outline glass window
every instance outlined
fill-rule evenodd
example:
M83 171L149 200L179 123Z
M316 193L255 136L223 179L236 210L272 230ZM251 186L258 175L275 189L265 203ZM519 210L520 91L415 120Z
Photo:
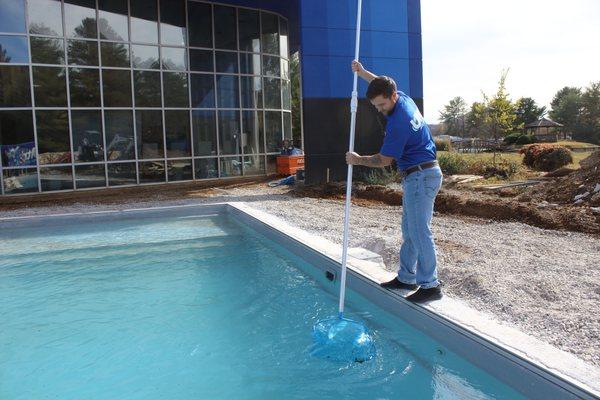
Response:
M165 182L165 165L164 161L150 161L148 162L142 162L138 163L139 169L139 178L140 184L145 183L156 183Z
M61 4L60 0L28 0L29 30L30 34L39 34L53 36L62 36L63 32L62 17ZM10 2L14 0L6 0Z
M48 191L69 190L73 190L73 180L72 169L69 165L68 167L48 167L40 168L40 172L41 190L44 192Z
M282 18L279 19L280 23L280 55L285 58L289 58L288 51L288 24L286 20Z
M24 0L0 0L0 32L25 33L25 5Z
M130 65L129 48L128 44L119 43L101 42L101 58L103 66L116 67L121 67L128 68Z
M36 168L21 169L12 169L3 171L4 194L10 194L25 193L38 192L38 176Z
M280 79L274 78L264 78L264 100L266 109L277 109L281 108L281 96Z
M24 36L3 36L0 36L0 63L29 63L29 55L27 43L27 38Z
M187 58L186 49L182 48L176 48L162 47L162 57L163 69L168 70L187 71Z
M242 176L242 166L241 157L227 157L220 159L221 167L221 172L220 176L223 177Z
M184 0L160 0L160 13L161 25L160 29L161 33L161 43L170 45L185 46L186 33L185 6Z
M131 45L132 53L132 60L134 68L148 69L160 69L159 56L158 46L136 45Z
M37 161L37 153L35 148L35 144L33 122L33 114L31 110L17 110L13 111L0 111L0 138L1 158L2 166L7 167L35 166Z
M161 97L160 76L160 72L148 71L134 71L134 83L135 103L136 107L161 107Z
M107 165L109 186L114 186L133 185L137 183L136 174L136 166L134 162L127 163L112 163Z
M214 17L215 23L214 27L215 33L215 48L237 50L237 41L236 12L235 8L226 6L216 5L214 7Z
M262 82L260 77L250 77L242 76L241 79L242 108L250 108L254 109L263 107L262 102Z
M136 125L137 143L138 149L137 153L139 159L147 159L164 158L164 144L163 135L162 112L159 110L138 110L136 113Z
M71 107L100 107L100 89L99 70L95 69L69 68L69 85L71 101Z
M80 40L67 40L68 55L69 65L98 66L98 49L97 42Z
M104 165L76 165L75 168L75 176L76 186L78 189L87 188L102 187L106 186L105 167Z
M189 113L186 109L186 111L165 111L165 123L167 158L185 157L191 155L190 136Z
M192 121L193 135L194 153L196 156L215 155L217 154L216 125L215 111L211 110L192 110Z
M289 63L287 60L281 59L281 77L284 79L290 79L289 70Z
M68 114L66 110L36 110L37 139L38 147L38 156L39 164L60 164L71 163L71 148L69 134Z
M282 81L282 103L283 109L287 110L291 110L291 88L290 81L286 80Z
M106 148L107 158L109 161L116 160L130 160L135 158L134 149L135 149L134 142L132 112L125 110L107 110L105 113L105 124Z
M244 175L261 175L265 173L265 157L262 155L253 155L251 156L247 156L243 157L244 163L243 167L243 171Z
M57 39L38 37L30 37L30 41L32 56L32 63L51 64L64 64L65 55L64 54L64 39Z
M261 58L260 54L240 53L240 71L242 74L259 75L261 74Z
M33 67L33 74L34 94L36 107L67 107L67 102L65 68L47 67Z
M219 130L219 138L220 154L239 154L241 145L240 130L240 114L238 110L219 110L218 114Z
M280 69L280 58L271 56L263 56L263 74L269 76L280 77L281 72Z
M291 113L287 112L283 112L283 123L284 139L286 139L293 140L292 127Z
M201 47L212 48L212 9L210 4L200 3L189 1L188 6L189 45L193 47Z
M74 161L77 163L88 162L99 162L104 161L104 148L101 121L101 114L100 110L71 110L71 119Z
M237 52L224 52L219 51L215 52L216 60L216 71L224 73L238 73L238 57Z
M104 107L132 107L131 79L130 70L119 70L103 69L102 72L103 94L104 98Z
M200 74L191 74L191 86L192 108L215 108L214 75Z
M249 154L264 153L264 128L262 111L256 111L244 110L242 113L242 138L243 154Z
M266 174L275 174L277 171L277 155L267 155Z
M267 111L266 110L265 115L266 124L265 122L266 130L266 152L276 152L280 149L283 136L282 127L281 112Z
M26 107L31 106L31 101L29 75L28 66L13 66L5 65L0 67L0 107Z
M238 12L239 34L239 42L240 50L245 51L249 51L259 53L260 51L260 19L259 12L255 10L243 9L239 9Z
M205 158L201 159L194 159L195 173L195 179L207 179L218 178L218 173L217 158Z
M262 38L263 52L271 54L280 54L279 48L278 25L278 16L270 13L262 12Z
M214 72L213 55L213 50L204 50L190 49L190 67L192 71L209 72Z
M131 12L131 42L150 43L158 43L158 13L157 2L155 1L148 2L147 0L130 0Z
M192 164L191 160L172 160L167 162L167 173L169 182L175 181L193 180L192 171Z
M185 73L163 72L163 81L164 103L164 107L189 107L188 94L188 87L187 74Z
M235 108L239 107L239 97L238 78L237 76L221 75L217 75L217 88L218 108Z
M128 19L127 21L128 9L127 0L98 0L99 12L99 25L100 37L101 39L121 41L128 41L129 37L128 32Z
M97 38L95 0L65 0L64 8L65 20L65 27L67 36L71 37L86 38Z

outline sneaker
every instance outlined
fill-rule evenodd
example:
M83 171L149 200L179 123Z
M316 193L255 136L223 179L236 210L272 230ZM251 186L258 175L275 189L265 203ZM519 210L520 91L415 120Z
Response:
M386 282L380 284L381 287L388 289L402 289L413 290L418 289L418 285L414 284L410 284L404 283L400 281L396 278L393 279L393 280Z
M441 288L441 286L430 288L420 288L415 292L409 296L405 297L406 300L417 303L422 303L430 301L442 299L443 295Z

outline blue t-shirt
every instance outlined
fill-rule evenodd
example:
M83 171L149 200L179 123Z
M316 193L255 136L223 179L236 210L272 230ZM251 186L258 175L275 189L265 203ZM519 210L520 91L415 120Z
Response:
M398 94L398 100L394 108L390 114L386 116L387 120L386 132L383 144L380 150L380 154L386 156L395 158L398 166L402 171L412 166L431 161L436 160L436 148L428 126L413 100L404 93L399 91Z

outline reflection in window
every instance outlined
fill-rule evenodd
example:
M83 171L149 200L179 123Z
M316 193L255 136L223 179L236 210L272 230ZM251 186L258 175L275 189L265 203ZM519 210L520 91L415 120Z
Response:
M35 103L36 107L56 107L67 106L66 78L65 76L65 68L45 67L33 67L33 79Z
M69 65L98 66L98 49L97 42L80 40L67 40Z
M283 109L287 110L291 110L291 88L290 81L282 81L282 105Z
M188 8L189 46L194 47L201 47L212 48L212 17L211 10L212 8L210 4L200 3L189 1L188 4Z
M270 13L262 12L262 38L263 52L265 53L274 54L278 55L280 53L279 48L278 25L278 16Z
M66 110L36 110L37 141L39 154L38 157L39 164L60 164L71 163L71 150L69 134L68 115Z
M166 107L189 107L187 74L183 73L163 72L163 79L164 105Z
M127 163L112 163L107 165L109 186L114 186L133 185L137 183L136 176L136 167L134 162Z
M25 2L22 0L0 0L0 31L4 32L19 33L25 33Z
M241 78L242 108L262 108L262 82L260 77L250 77L242 76Z
M191 86L192 108L214 108L215 103L214 98L215 94L214 89L214 76L205 74L191 74Z
M37 168L23 168L21 169L5 169L3 172L3 178L4 194L12 194L25 193L38 192L38 179Z
M277 155L267 155L266 174L275 174L277 170Z
M204 158L200 159L194 159L195 173L195 179L207 179L218 178L218 167L216 158Z
M65 166L63 167L48 167L40 168L39 172L41 184L41 190L44 192L48 191L69 190L73 190L73 181L72 170L70 166Z
M274 78L263 78L264 84L264 105L266 109L281 109L281 96L280 79Z
M167 173L169 182L175 181L192 180L193 177L192 172L192 164L191 160L172 160L167 162Z
M75 173L76 189L102 187L106 186L105 167L104 165L76 165L75 168Z
M165 181L165 165L164 161L151 161L149 162L142 162L138 163L139 173L139 178L140 184L145 183L159 183Z
M243 157L243 172L245 176L252 175L260 175L265 173L265 157L262 155L254 155L248 156Z
M134 83L135 103L136 107L161 107L160 75L160 72L148 71L134 71Z
M100 107L100 89L99 70L95 69L69 68L69 85L71 101L71 107Z
M139 159L145 159L164 158L164 144L163 135L162 112L159 110L136 110L136 125L137 143L138 149L137 153Z
M242 176L242 166L241 157L227 157L220 159L221 167L221 171L220 176L223 177Z
M147 69L160 69L159 55L158 46L136 45L131 45L132 53L132 63L134 68Z
M240 128L240 118L239 111L235 110L219 110L218 114L219 130L219 136L220 154L239 154L241 145Z
M64 64L64 39L58 39L38 37L30 37L30 43L33 63L50 64Z
M283 125L284 139L288 139L291 140L293 139L292 128L291 113L287 112L283 112Z
M71 110L72 135L74 156L75 163L92 162L99 162L104 161L104 149L101 122L101 114L100 110Z
M37 154L35 144L33 122L33 114L31 110L17 110L13 111L0 111L0 134L1 162L4 167L36 166Z
M187 43L185 40L186 36L185 5L184 0L160 0L160 14L161 24L160 28L161 34L161 43L171 45L183 46Z
M193 135L194 155L199 156L213 155L217 154L216 127L215 110L192 110L192 123Z
M131 84L130 70L119 70L103 69L102 74L104 105L106 107L132 107Z
M158 43L158 13L157 2L153 1L149 2L146 0L130 0L131 14L131 42L150 43Z
M130 66L129 49L129 45L120 43L101 42L101 57L103 66L114 67L124 67L126 68Z
M261 75L261 58L260 54L240 53L240 73L244 74L257 75Z
M238 12L239 36L239 42L240 50L260 53L260 21L259 12L255 10L243 9L239 9Z
M127 0L98 0L99 12L99 28L100 38L107 40L126 41L129 39L128 30L128 22L127 17L128 11Z
M216 72L229 73L238 73L238 57L237 52L224 52L218 51L215 52L216 62Z
M29 63L29 55L27 43L27 38L23 36L6 36L2 35L0 38L0 63Z
M15 66L5 65L0 67L0 107L26 107L31 106L31 97L30 93L28 66Z
M89 38L97 38L96 21L95 0L65 0L64 8L66 33L68 37Z
M188 110L184 111L165 111L165 123L166 143L167 157L171 158L191 156L190 136L189 115Z
M62 17L61 4L60 0L28 0L29 30L30 34L37 34L53 36L62 36L63 34Z
M221 49L226 49L237 50L237 41L236 12L235 8L226 6L216 5L214 7L214 19L215 23L214 27L215 41L215 47Z
M281 77L284 79L290 79L289 70L289 63L287 60L281 59Z
M275 152L279 151L283 136L282 127L281 112L267 111L266 110L265 115L266 148L266 152Z
M110 111L108 109L105 113L105 125L106 147L107 158L109 161L116 160L127 160L134 159L134 140L132 115L131 111L114 110ZM134 169L134 179L135 177L135 167Z
M190 49L190 68L192 71L209 72L214 71L213 56L213 50L206 50Z
M243 119L242 124L243 129L242 134L242 140L243 152L244 154L263 153L264 151L263 118L262 111L256 111L244 110L242 114Z
M217 75L217 88L218 108L235 108L239 107L239 95L238 78L237 76L221 75Z
M187 63L186 61L187 57L185 48L178 48L162 47L162 57L163 69L167 70L171 70L184 71L187 69Z
M280 55L285 58L289 58L288 51L288 24L286 20L282 18L279 18L280 24Z

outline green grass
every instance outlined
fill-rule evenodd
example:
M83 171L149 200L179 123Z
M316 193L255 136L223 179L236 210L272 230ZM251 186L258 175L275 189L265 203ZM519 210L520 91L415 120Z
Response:
M570 141L566 140L568 141L558 141L556 144L564 146L571 149L584 148L592 147L599 148L600 148L600 146L590 143L574 141Z

